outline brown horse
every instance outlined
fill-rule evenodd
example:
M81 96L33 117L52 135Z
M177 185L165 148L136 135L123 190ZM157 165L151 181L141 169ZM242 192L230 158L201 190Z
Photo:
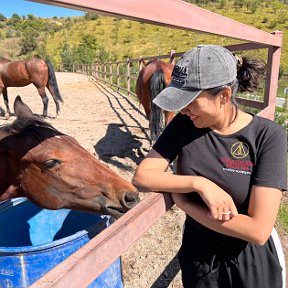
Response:
M37 89L40 96L41 96L44 108L43 109L43 116L46 117L47 116L48 104L49 100L46 93L45 88L47 88L51 94L56 105L56 114L60 113L60 107L59 102L64 102L59 92L55 74L54 69L52 63L48 60L44 60L35 56L31 60L13 61L0 57L0 95L2 92L4 101L6 108L6 118L8 119L11 114L8 100L7 87L21 87L26 86L32 83Z
M21 98L17 95L14 105L14 110L17 117L13 123L0 126L0 201L16 197L26 197L42 208L55 209L65 208L111 215L117 218L134 206L140 201L137 189L129 182L123 179L96 159L73 138L60 132L43 120L35 116L27 105L22 102Z
M155 105L152 101L166 86L170 84L171 80L171 76L174 65L169 63L155 59L150 61L149 61L139 73L136 84L136 94L140 103L143 105L145 111L146 117L149 121L149 125L151 141L153 144L160 134L173 118L175 114L172 112L164 111L165 118L165 122L163 124L163 111L159 107Z

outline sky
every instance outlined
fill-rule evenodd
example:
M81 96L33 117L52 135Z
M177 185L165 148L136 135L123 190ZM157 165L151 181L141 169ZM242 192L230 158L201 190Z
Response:
M25 16L29 14L33 14L34 16L46 18L51 18L55 16L60 17L77 16L81 16L86 13L78 10L70 9L49 5L33 2L22 0L1 0L0 11L5 17L9 18L15 13L21 16Z

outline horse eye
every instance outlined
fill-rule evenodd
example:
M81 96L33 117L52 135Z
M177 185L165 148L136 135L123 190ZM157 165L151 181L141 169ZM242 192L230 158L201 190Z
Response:
M50 169L54 167L59 164L61 164L61 161L60 160L52 159L51 159L46 161L45 160L44 164L47 169Z

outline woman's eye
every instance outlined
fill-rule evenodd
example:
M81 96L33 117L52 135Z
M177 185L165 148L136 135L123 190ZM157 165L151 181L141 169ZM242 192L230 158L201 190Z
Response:
M56 159L51 159L49 160L48 160L44 162L44 166L48 169L50 169L56 166L57 165L61 164L61 161Z

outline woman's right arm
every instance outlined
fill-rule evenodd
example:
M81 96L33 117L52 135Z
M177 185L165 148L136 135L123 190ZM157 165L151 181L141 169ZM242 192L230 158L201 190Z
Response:
M165 159L158 153L153 149L152 149L138 167L132 180L132 183L141 191L146 192L150 191L157 192L168 192L181 193L190 192L194 190L197 185L197 176L192 176L176 175L171 172L168 172L167 169L169 166L169 160Z
M163 157L153 149L152 149L138 167L132 180L132 182L141 192L161 192L184 193L198 192L201 197L205 202L210 211L210 213L213 219L219 219L219 211L232 211L231 217L237 215L237 209L230 195L213 182L201 176L183 175L177 175L166 171L169 165L169 161Z

